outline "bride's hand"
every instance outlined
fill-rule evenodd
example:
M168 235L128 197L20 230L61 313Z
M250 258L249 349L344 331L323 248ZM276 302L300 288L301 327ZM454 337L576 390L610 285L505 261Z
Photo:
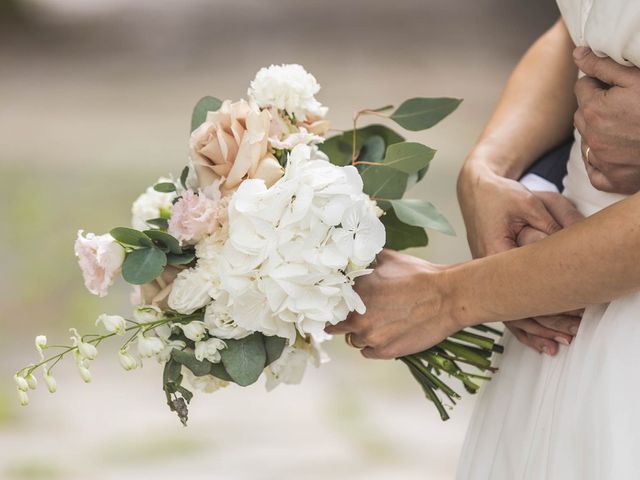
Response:
M378 257L377 266L372 274L359 278L355 288L368 309L363 316L353 312L344 322L326 328L327 332L333 334L347 334L351 345L361 349L364 357L386 359L395 358L424 350L438 343L462 328L444 309L444 299L448 291L443 274L446 267L435 265L410 255L384 250Z

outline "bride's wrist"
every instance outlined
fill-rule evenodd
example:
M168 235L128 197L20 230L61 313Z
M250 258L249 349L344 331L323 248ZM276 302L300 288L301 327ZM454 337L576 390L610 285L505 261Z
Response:
M478 259L457 265L440 272L441 304L441 316L448 318L456 331L493 320L490 312L486 311L482 297L477 299L478 285L473 282L473 275Z

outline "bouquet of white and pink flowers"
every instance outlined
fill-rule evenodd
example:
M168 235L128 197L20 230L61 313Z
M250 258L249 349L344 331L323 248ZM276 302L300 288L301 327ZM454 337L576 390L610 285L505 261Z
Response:
M71 353L85 382L92 380L88 365L97 357L97 347L106 339L123 338L118 357L124 370L137 369L145 359L155 358L164 365L163 386L168 404L185 425L193 389L211 392L233 383L246 387L264 376L269 390L281 383L299 383L308 363L318 365L327 359L320 346L328 339L324 326L340 323L353 311L364 313L365 306L353 288L356 279L373 271L369 268L382 248L401 249L428 244L424 227L451 234L453 229L428 201L402 198L407 188L422 179L436 151L419 143L409 142L383 124L357 128L357 120L364 115L381 116L413 131L430 128L458 107L460 100L447 98L414 98L394 107L359 111L354 118L354 129L325 140L329 128L326 109L315 97L320 88L314 77L297 64L261 68L248 89L248 99L232 102L205 96L194 108L189 146L189 163L178 179L161 178L136 199L132 207L132 228L118 227L103 235L78 233L75 249L88 291L102 297L119 275L134 287L132 315L102 315L96 320L108 333L81 335L73 328L70 346L48 346L46 336L38 336L35 343L42 360L18 371L15 378L21 403L28 404L27 390L36 386L34 371L39 368L51 393L57 389L52 370L63 357ZM445 420L448 416L437 393L442 393L454 403L458 394L441 380L441 371L455 377L472 393L479 388L473 379L486 377L461 370L460 363L485 371L493 370L490 359L498 331L482 326L481 333L461 332L430 350L402 358ZM48 358L44 350L62 349Z

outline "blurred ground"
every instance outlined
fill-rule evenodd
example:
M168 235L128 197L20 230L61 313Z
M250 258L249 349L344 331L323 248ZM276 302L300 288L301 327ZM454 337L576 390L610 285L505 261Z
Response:
M128 222L130 201L160 174L179 171L185 161L190 109L201 95L240 98L257 68L273 63L302 62L323 85L319 99L329 106L334 127L347 129L353 109L391 104L412 96L457 96L466 99L457 112L429 133L408 136L440 150L426 179L411 195L431 200L451 219L459 234L454 238L433 234L430 247L414 252L437 262L457 262L469 257L455 197L455 179L458 168L481 129L512 66L524 49L557 15L553 2L410 0L306 0L164 0L52 0L4 1L0 10L0 318L4 328L0 340L0 479L168 479L180 475L195 479L451 479L472 405L470 398L455 410L451 421L443 425L403 367L393 362L366 362L338 340L330 347L334 362L308 375L302 386L265 394L260 385L249 390L229 389L214 396L195 399L189 429L183 429L164 405L157 365L127 375L119 371L111 351L104 350L94 368L94 383L83 386L70 365L59 371L59 394L34 393L28 410L16 407L11 376L16 369L36 358L31 338L40 332L60 341L71 324L88 328L100 312L126 312L128 291L119 287L104 301L85 294L71 248L77 228L100 232Z

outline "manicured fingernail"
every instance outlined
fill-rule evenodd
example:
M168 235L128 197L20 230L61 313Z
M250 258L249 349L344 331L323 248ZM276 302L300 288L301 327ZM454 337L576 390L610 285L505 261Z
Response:
M575 59L580 59L584 57L590 52L590 48L582 46L574 49L573 54L573 55Z
M578 326L571 326L569 329L569 330L572 335L576 335L578 332Z
M559 337L554 337L554 340L559 343L567 346L571 344L570 343L566 338L558 336Z

